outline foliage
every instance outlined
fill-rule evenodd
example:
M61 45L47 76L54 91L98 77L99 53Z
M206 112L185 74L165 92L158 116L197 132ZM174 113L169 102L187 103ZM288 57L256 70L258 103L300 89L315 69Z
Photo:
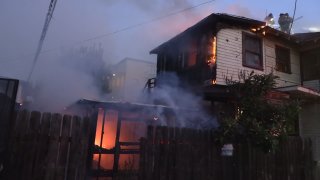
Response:
M226 81L230 92L234 93L236 100L235 102L236 106L236 113L235 117L228 117L223 120L218 130L218 141L221 143L248 141L254 145L266 151L271 151L275 149L280 139L288 135L288 130L292 131L292 125L296 119L298 114L298 104L288 100L278 104L272 103L267 100L266 96L275 86L277 77L272 74L260 75L252 73L248 74L241 72L239 76L240 81L236 81L228 79Z

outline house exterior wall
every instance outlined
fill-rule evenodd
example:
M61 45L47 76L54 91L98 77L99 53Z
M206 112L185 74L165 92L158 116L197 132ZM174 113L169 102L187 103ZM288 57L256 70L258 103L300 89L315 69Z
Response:
M143 92L143 91L148 79L157 77L156 76L156 64L151 62L132 60L127 60L126 72L124 88L124 99L130 101L136 101Z
M112 100L120 100L124 95L124 87L126 76L126 63L125 61L121 61L121 62L114 66L113 66L112 70L111 83L110 87L111 91L110 97L111 95Z
M128 101L134 102L138 100L140 96L143 92L144 87L148 79L156 77L156 64L154 63L141 60L132 59L130 58L126 58L116 65L114 67L112 71L114 75L111 82L111 91L112 89L111 95L113 100Z
M300 70L300 60L299 52L293 48L280 42L273 40L265 38L262 39L263 61L263 70L259 70L246 67L242 66L242 55L243 57L242 48L242 34L243 30L239 29L221 29L217 34L217 84L225 85L225 81L226 77L230 79L237 80L240 72L243 71L249 72L253 71L258 74L267 74L271 72L275 75L281 77L277 82L277 87L282 87L296 85L301 85ZM275 46L277 45L291 49L290 50L291 74L279 72L275 70L276 61Z
M320 104L319 102L315 104L310 104L302 106L299 119L300 119L300 135L303 137L308 137L312 139L313 151L313 157L316 161L320 162Z

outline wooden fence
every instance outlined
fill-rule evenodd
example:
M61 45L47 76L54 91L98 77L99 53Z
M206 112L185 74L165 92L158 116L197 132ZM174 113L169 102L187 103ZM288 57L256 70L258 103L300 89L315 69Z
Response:
M279 149L273 153L264 153L253 147L248 144L236 144L233 157L222 157L220 147L215 144L213 140L213 132L187 129L160 127L154 128L148 126L148 131L147 138L142 140L141 144L140 167L140 172L139 179L142 180L232 180L313 180L312 172L311 141L307 139L304 140L299 137L290 137L281 142Z
M16 116L8 155L7 164L5 168L5 179L12 180L63 180L78 180L85 179L87 153L88 149L89 131L89 118L84 118L82 119L76 116L74 116L46 113L21 111Z

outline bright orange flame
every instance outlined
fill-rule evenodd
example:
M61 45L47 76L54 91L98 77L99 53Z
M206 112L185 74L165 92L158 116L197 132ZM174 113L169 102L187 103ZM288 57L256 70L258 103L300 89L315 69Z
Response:
M213 60L212 58L213 63L216 63L216 51L217 47L216 49L217 43L217 39L214 35L212 44L213 48L212 50L213 54Z
M256 32L257 30L258 29L252 28L251 31Z
M95 142L95 145L100 146L105 149L113 149L115 146L116 134L118 118L118 112L114 111L106 111L102 109L99 109L97 123ZM146 124L142 121L122 121L121 123L120 138L119 142L138 142L141 137L145 136L146 130ZM136 169L138 168L139 162L139 155L133 155L121 154L119 161L119 168L121 169L130 167ZM106 169L112 169L114 161L114 157L113 154L102 154L100 164L101 168ZM99 160L99 154L95 154L93 158L95 164L92 165L97 168L97 163ZM126 117L137 117L137 114L127 114ZM120 149L127 149L128 147L124 146ZM129 147L131 148L137 149L140 147Z
M212 84L215 85L216 84L216 80L212 80Z
M211 46L207 46L211 49L208 49L208 53L210 58L207 60L207 63L210 65L214 65L216 62L216 50L217 40L215 36L212 38Z
M105 113L106 112L102 109L99 109L98 117L97 122L96 134L95 141L95 145L101 146L99 145L101 144L103 148L110 149L114 147L115 145L115 140L117 121L117 112L113 111L108 111ZM102 129L103 120L104 120L104 128ZM102 132L103 129L104 133L102 137L101 136ZM104 112L105 114L105 119L102 118L104 118ZM101 141L101 137L102 138L102 143Z

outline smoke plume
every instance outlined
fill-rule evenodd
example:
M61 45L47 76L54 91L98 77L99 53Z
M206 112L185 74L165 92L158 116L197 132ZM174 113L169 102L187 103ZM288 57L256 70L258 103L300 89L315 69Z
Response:
M212 108L211 104L203 100L202 95L198 95L193 92L190 87L183 82L178 77L175 73L165 73L158 77L157 82L158 86L149 94L144 94L144 101L149 103L167 106L171 108L177 124L174 124L183 127L204 128L210 128L217 127L217 119L216 115L212 114L210 108ZM159 109L158 116L160 121L168 117L162 117L166 114L163 109ZM162 125L167 125L165 121L161 121Z

